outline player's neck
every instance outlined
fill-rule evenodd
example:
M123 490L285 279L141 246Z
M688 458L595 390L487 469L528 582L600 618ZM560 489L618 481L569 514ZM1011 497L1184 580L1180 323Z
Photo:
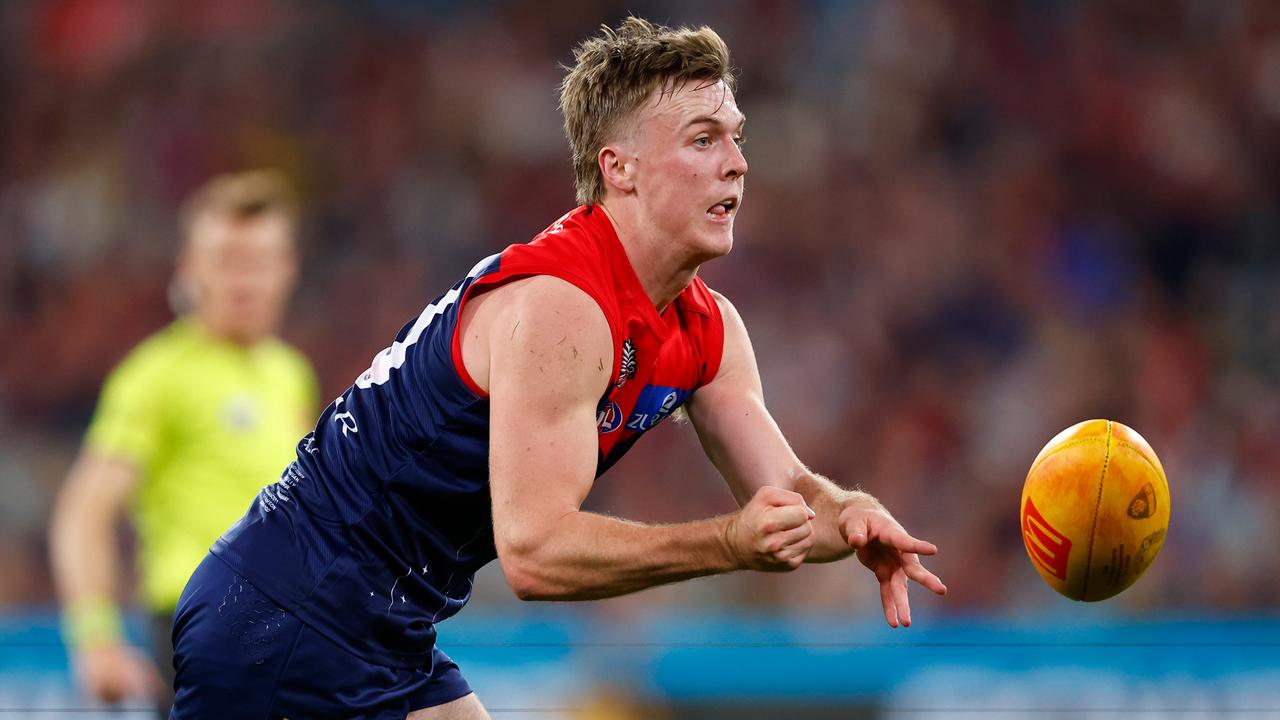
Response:
M679 252L680 248L672 244L669 238L658 237L648 230L649 225L641 222L625 209L600 203L601 207L611 222L629 261L647 295L659 313L663 312L679 294L692 283L702 260L690 258Z

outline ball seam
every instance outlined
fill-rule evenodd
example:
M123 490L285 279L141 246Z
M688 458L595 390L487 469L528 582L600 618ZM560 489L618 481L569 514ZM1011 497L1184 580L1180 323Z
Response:
M1097 522L1103 494L1103 487L1108 469L1112 442L1112 421L1108 420L1106 431L1106 445L1101 473L1099 479L1098 490L1086 558L1084 579L1081 588L1081 600L1086 600L1088 585L1093 558L1092 553L1096 536Z
M1137 456L1141 458L1144 462L1156 472L1159 477L1167 483L1167 478L1162 468L1157 465L1149 458L1148 458L1144 449L1133 444L1118 440L1115 441L1118 446L1127 448L1133 450Z
M1028 477L1034 474L1037 468L1055 455L1064 450L1086 444L1099 443L1104 441L1100 438L1092 436L1066 442L1054 448L1053 451L1045 455L1035 462L1028 473Z

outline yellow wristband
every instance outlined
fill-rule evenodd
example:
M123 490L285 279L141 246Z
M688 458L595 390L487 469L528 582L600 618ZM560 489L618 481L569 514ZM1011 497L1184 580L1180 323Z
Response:
M64 640L67 644L81 649L117 643L123 636L123 621L117 605L106 597L94 596L76 600L65 607L62 618L62 628Z

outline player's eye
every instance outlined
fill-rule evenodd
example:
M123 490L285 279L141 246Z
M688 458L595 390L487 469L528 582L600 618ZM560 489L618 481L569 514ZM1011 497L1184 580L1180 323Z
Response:
M694 140L694 144L699 147L709 147L711 144L711 139L707 136L699 136Z
M745 143L745 137L739 135L732 138L738 147L742 147Z

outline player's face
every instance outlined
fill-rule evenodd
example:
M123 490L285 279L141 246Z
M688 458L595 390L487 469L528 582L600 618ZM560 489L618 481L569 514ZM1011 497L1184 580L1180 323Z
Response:
M730 252L734 220L742 201L747 164L740 147L745 118L738 108L733 93L721 82L710 84L694 81L662 96L657 90L638 112L635 134L636 194L651 225L695 255L704 258L717 257Z
M276 213L243 220L226 215L208 214L195 222L184 259L183 270L193 287L198 316L214 333L240 343L251 343L276 333L296 277L296 262L290 222L282 215Z

